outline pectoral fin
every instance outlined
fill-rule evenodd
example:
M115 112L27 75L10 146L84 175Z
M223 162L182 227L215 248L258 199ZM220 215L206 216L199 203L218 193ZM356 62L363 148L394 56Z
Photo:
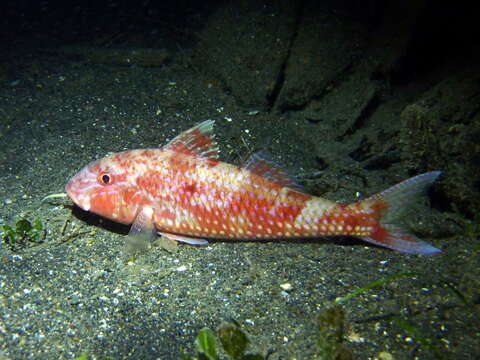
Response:
M136 217L129 231L127 245L130 251L136 252L147 249L157 238L157 232L153 220L153 209L148 206L144 206ZM160 241L159 245L169 251L175 252L176 248L172 242L183 242L194 245L204 245L209 243L205 239L201 239L175 234L164 232L158 232L166 241Z
M153 221L153 208L146 206L141 209L131 226L128 236L127 245L130 251L136 252L147 249L156 238L157 236L155 227Z

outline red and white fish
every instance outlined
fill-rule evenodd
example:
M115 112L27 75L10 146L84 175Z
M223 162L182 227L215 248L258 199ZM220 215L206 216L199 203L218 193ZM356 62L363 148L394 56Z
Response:
M133 236L146 236L153 239L158 233L168 238L193 244L205 244L207 239L242 239L265 240L343 235L357 237L371 243L407 253L424 254L440 254L440 250L420 240L405 230L399 223L401 214L416 196L425 191L440 175L439 171L428 172L409 179L367 199L350 204L337 203L304 193L288 175L271 162L258 154L254 154L242 168L218 160L218 147L212 135L214 121L207 120L177 136L164 147L157 149L139 149L117 153L103 158L88 165L68 181L65 192L81 208L123 224L133 224L129 233Z

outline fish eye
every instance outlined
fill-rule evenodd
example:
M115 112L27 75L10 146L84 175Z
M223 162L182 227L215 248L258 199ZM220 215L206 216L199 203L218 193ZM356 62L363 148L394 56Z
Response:
M113 182L113 178L111 174L103 172L98 177L98 182L102 185L111 185Z

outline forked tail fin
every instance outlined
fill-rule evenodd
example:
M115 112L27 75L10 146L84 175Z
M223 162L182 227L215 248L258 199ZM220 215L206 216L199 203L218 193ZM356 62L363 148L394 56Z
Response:
M408 179L390 188L367 199L362 201L366 206L377 209L379 218L379 227L369 236L360 237L365 241L406 253L430 255L441 253L441 250L430 245L422 241L415 236L404 229L401 223L401 218L403 214L409 210L408 207L419 195L425 192L441 173L440 171L432 171Z

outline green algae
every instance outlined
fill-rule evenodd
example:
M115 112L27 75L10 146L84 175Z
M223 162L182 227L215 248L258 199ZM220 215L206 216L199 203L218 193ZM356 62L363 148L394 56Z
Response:
M245 333L235 321L222 323L215 334L211 329L207 328L200 330L195 340L195 344L197 355L183 357L188 360L215 360L220 359L217 348L217 336L220 341L224 351L228 356L229 359L236 360L265 360L266 358L259 354L246 353L247 347L250 341Z
M36 217L31 221L24 218L20 219L13 225L6 224L1 226L2 234L2 240L12 251L16 251L29 245L30 244L37 244L44 241L46 234L43 223L40 218Z
M350 293L343 297L337 298L335 301L336 303L341 304L345 303L352 298L368 291L376 287L378 287L393 281L397 279L406 277L409 278L413 278L417 274L413 272L402 272L400 273L391 275L374 281Z

